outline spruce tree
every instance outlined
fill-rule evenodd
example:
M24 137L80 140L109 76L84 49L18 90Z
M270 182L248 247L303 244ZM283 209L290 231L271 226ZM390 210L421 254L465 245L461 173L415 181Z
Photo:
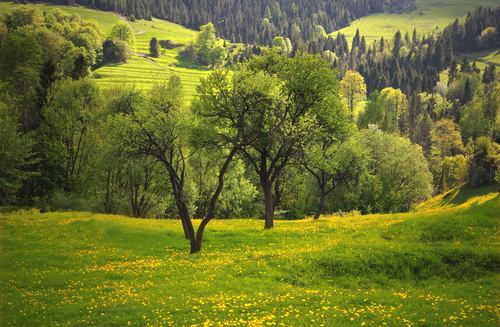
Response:
M154 57L158 57L159 55L159 45L158 41L156 37L154 37L150 40L150 44L149 51L151 56Z
M467 79L464 88L464 92L462 100L462 105L464 105L468 103L472 100L472 94L470 82L468 77Z

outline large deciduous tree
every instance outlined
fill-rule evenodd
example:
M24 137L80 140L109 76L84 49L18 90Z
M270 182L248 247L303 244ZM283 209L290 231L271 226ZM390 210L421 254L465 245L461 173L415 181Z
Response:
M360 204L365 205L365 212L391 212L395 207L397 211L408 210L410 205L429 198L432 194L432 175L429 170L427 162L419 145L412 144L409 139L401 137L393 133L385 133L372 125L361 132L359 143L369 150L370 161L368 166L370 173L362 182L360 198Z
M225 140L240 134L242 147L238 150L259 177L260 184L264 191L265 211L265 228L272 228L274 224L274 205L273 186L282 170L298 155L300 149L306 146L312 139L318 125L318 121L322 116L331 119L334 126L337 122L327 114L328 110L336 112L334 101L337 91L335 73L330 68L329 63L317 56L297 53L293 59L280 56L277 49L273 49L261 57L254 57L246 63L238 65L232 75L219 71L212 74L209 79L202 83L203 88L199 90L201 99L211 99L199 104L202 116L210 117L218 127L215 134Z

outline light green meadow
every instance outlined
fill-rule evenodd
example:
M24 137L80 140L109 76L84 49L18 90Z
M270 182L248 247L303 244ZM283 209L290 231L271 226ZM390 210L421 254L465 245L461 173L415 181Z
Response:
M498 326L500 307L500 202L497 183L473 191L462 186L421 206L417 212L407 214L351 216L342 219L337 216L324 217L318 220L276 221L274 230L263 230L263 220L213 220L207 227L202 252L191 255L179 220L136 219L120 216L73 212L40 214L36 210L0 214L0 326L11 326L320 326Z
M345 34L350 46L358 28L361 36L365 36L366 44L371 46L374 40L378 40L382 37L387 41L392 40L395 33L399 30L403 37L407 31L411 38L414 29L416 28L419 36L435 33L437 34L441 33L443 29L457 18L460 20L467 14L469 10L472 12L479 5L485 6L498 7L499 4L497 0L482 0L478 1L456 0L445 0L441 1L433 0L416 0L417 9L409 13L398 14L380 13L372 14L353 21L350 26L337 31L331 34L335 37L338 32Z

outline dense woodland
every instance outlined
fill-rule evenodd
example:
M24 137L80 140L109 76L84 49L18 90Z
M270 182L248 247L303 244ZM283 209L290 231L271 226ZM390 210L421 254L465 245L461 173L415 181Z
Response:
M497 68L492 64L482 73L466 58L458 64L452 53L499 47L500 7L493 10L479 7L460 21L453 22L439 35L395 34L394 38L367 45L362 35L357 34L350 45L342 34L325 38L325 28L316 28L294 39L288 16L305 23L301 29L307 30L307 18L296 17L289 5L271 6L268 28L287 31L268 35L269 42L248 40L249 35L260 38L259 33L244 33L248 43L257 43L227 58L225 48L215 46L216 35L241 34L236 24L220 23L223 16L228 23L254 14L237 15L246 8L240 1L218 7L195 1L186 6L189 16L198 5L204 8L222 8L208 16L215 23L201 26L201 32L185 55L194 54L206 64L222 67L200 82L194 102L184 104L181 81L177 78L158 83L150 92L119 85L108 89L98 88L90 71L106 60L126 60L129 46L133 46L133 33L126 23L117 22L110 35L103 35L95 21L84 21L76 14L69 15L58 9L43 14L37 8L22 6L0 18L0 75L2 79L0 101L0 205L33 205L46 210L77 209L145 216L181 217L187 235L194 236L189 218L211 218L266 217L266 227L272 227L273 218L294 218L343 210L367 213L407 211L416 203L467 181L473 186L492 180L499 165L500 141L500 76ZM308 5L301 13L323 12L343 12L347 19L325 14L327 32L370 10L374 4L365 2L360 8L355 1L335 8ZM448 68L449 82L442 83L438 74ZM159 10L149 5L144 17ZM157 39L151 41L151 52L157 51ZM261 44L272 45L272 50L266 50ZM192 248L196 250L197 240L192 239ZM99 9L105 2L93 2Z

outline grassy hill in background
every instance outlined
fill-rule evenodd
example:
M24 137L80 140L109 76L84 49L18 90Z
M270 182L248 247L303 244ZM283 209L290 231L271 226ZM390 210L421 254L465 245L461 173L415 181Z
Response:
M195 93L195 87L199 82L199 78L208 75L211 69L200 65L179 54L181 47L193 40L197 32L166 21L155 19L151 21L139 20L130 24L137 30L135 55L126 64L106 63L94 72L94 76L100 85L108 87L114 84L132 83L139 88L150 88L155 82L168 80L172 73L180 77L183 84L186 100L191 101ZM419 34L438 33L456 18L460 19L470 10L474 10L476 5L491 6L497 6L496 0L483 0L479 3L472 3L461 0L454 0L437 2L433 0L416 1L417 9L410 13L396 14L380 13L367 16L352 22L351 26L344 28L340 32L345 34L350 44L358 27L361 35L365 37L368 45L383 36L387 40L391 40L398 28L403 34L407 32L411 35L415 27ZM111 31L111 28L120 18L111 12L105 12L78 7L57 6L41 3L36 5L47 12L56 7L70 13L78 13L84 20L91 19L96 19L106 35ZM179 47L171 50L166 50L161 53L159 58L145 58L149 53L149 43L152 37L162 40L170 39L178 43ZM471 61L478 61L477 65L481 70L489 63L500 65L500 50L496 49L467 55ZM9 10L17 5L6 2L0 2L0 13ZM457 55L457 61L461 61L463 56ZM446 73L442 73L443 78L446 79ZM331 34L336 35L338 31Z
M0 325L95 325L216 326L220 325L243 326L281 325L288 326L377 326L386 324L400 326L495 326L499 324L500 296L500 255L499 196L496 184L473 190L464 187L452 190L446 198L438 197L422 205L417 212L406 214L357 216L344 218L328 217L317 220L277 221L274 230L264 230L260 220L215 220L208 225L203 251L191 256L179 220L149 220L88 213L52 213L22 212L0 215Z
M498 1L494 0L484 0L471 2L466 0L446 0L442 1L430 0L415 0L417 9L409 13L404 13L400 14L378 13L369 15L352 22L350 26L335 32L331 34L335 36L338 32L345 34L350 46L358 28L360 32L360 35L365 37L367 45L372 45L374 40L380 40L381 36L386 40L392 40L395 33L399 30L403 37L407 31L411 38L414 29L416 29L420 37L429 33L441 33L443 29L457 18L460 20L467 14L469 10L472 12L476 6L494 7L498 7Z

